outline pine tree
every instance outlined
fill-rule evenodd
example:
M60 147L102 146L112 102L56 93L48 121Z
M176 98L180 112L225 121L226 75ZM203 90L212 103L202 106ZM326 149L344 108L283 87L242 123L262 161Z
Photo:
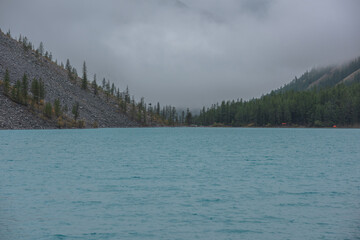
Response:
M8 95L9 93L10 85L10 81L9 72L7 68L5 72L4 83L4 91L5 95Z
M87 89L87 73L86 64L84 60L83 67L83 73L82 84L81 88L82 86L82 89Z

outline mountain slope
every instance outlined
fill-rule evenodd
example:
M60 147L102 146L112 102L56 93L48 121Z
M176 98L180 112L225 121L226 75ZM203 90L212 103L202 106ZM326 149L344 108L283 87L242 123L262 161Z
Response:
M101 92L97 95L93 95L91 86L86 90L81 89L81 79L77 78L76 81L70 81L66 70L60 67L53 62L42 56L37 56L34 51L24 49L22 44L0 32L0 79L4 78L6 69L8 69L10 76L10 82L13 86L17 80L21 80L24 73L28 76L30 86L33 79L43 79L46 93L45 98L45 102L53 103L58 98L62 107L67 106L64 110L67 116L72 117L71 108L78 101L80 108L80 119L85 120L85 127L92 127L95 123L100 127L129 127L140 126L137 122L133 121L126 115L120 112L117 103L111 99L107 102L105 94ZM23 107L4 99L2 92L0 92L1 97L0 114L0 128L9 128L23 126L22 128L34 128L37 126L40 128L56 128L56 121L43 119L39 116L27 110ZM28 118L16 116L20 122L14 125L13 122L16 114L13 110L17 108L23 109L22 114ZM35 125L30 127L28 119L33 119Z
M284 91L293 90L297 91L308 90L314 87L321 88L334 86L340 83L350 84L354 82L360 82L360 57L345 64L338 66L332 66L321 68L316 68L306 72L299 78L295 77L295 79L278 90L279 91Z
M295 78L292 82L277 90L258 98L246 101L240 100L234 101L222 101L221 104L214 104L209 108L203 108L198 116L193 119L193 122L198 125L209 126L233 126L237 127L241 126L276 127L282 126L326 127L360 127L360 57L348 63L340 66L315 69L305 73L299 78Z

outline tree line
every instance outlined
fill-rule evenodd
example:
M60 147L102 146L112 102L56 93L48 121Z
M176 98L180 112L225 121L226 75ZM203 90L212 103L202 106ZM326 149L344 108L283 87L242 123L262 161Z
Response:
M340 84L333 87L321 89L314 88L307 91L296 91L292 90L284 92L273 92L260 98L247 101L240 100L234 101L224 101L220 104L213 105L205 110L205 106L193 120L195 124L207 126L214 125L241 126L281 126L285 125L294 126L323 127L330 127L334 125L345 126L352 126L360 124L360 83L354 83L350 85Z

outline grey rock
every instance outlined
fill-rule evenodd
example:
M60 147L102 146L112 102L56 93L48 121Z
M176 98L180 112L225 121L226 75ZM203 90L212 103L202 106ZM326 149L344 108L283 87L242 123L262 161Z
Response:
M39 58L29 52L25 52L21 44L0 32L0 79L4 78L6 69L9 69L11 84L14 84L17 80L21 80L24 73L28 74L29 86L34 78L41 79L44 81L46 94L45 101L53 103L59 97L62 107L66 105L68 106L67 116L72 117L71 108L78 101L80 105L80 119L85 120L86 127L92 127L93 123L97 122L99 127L137 127L141 126L137 122L133 121L125 114L120 111L115 100L111 99L107 103L105 94L101 92L95 97L90 83L88 90L81 90L81 80L79 77L75 83L69 80L66 70L41 56ZM56 120L49 121L44 120L35 114L27 107L13 102L3 94L1 86L0 89L0 127L3 129L17 129L56 128Z

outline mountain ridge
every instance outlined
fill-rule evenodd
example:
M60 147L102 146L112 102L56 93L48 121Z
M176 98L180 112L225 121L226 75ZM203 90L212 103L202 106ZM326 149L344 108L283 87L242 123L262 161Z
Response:
M296 77L289 83L275 91L283 91L294 90L296 91L309 90L314 87L321 88L334 86L341 83L349 84L353 82L360 82L360 57L359 57L340 65L336 65L318 68L314 68L309 71L307 71L298 78Z
M142 125L131 119L125 114L120 111L118 104L110 98L106 102L106 96L101 92L97 95L92 94L92 86L87 90L81 89L81 79L77 77L74 82L70 80L67 71L51 61L42 56L37 56L36 52L32 50L25 50L21 43L0 31L0 80L5 74L6 70L9 70L10 84L13 85L26 74L30 85L34 79L43 79L46 91L45 102L53 103L57 99L59 99L65 115L72 116L71 107L78 101L80 108L80 117L84 122L84 127L91 127L95 124L99 127L137 127ZM12 114L6 114L3 109L9 109L14 107L13 103L3 100L1 107L3 111L0 121L0 125L2 129L13 128L33 128L23 118L18 119L19 123L14 125L13 121L16 117ZM26 117L37 119L35 126L39 124L46 128L58 128L55 119L45 119L30 112ZM26 109L21 106L16 107L22 109L25 115Z

